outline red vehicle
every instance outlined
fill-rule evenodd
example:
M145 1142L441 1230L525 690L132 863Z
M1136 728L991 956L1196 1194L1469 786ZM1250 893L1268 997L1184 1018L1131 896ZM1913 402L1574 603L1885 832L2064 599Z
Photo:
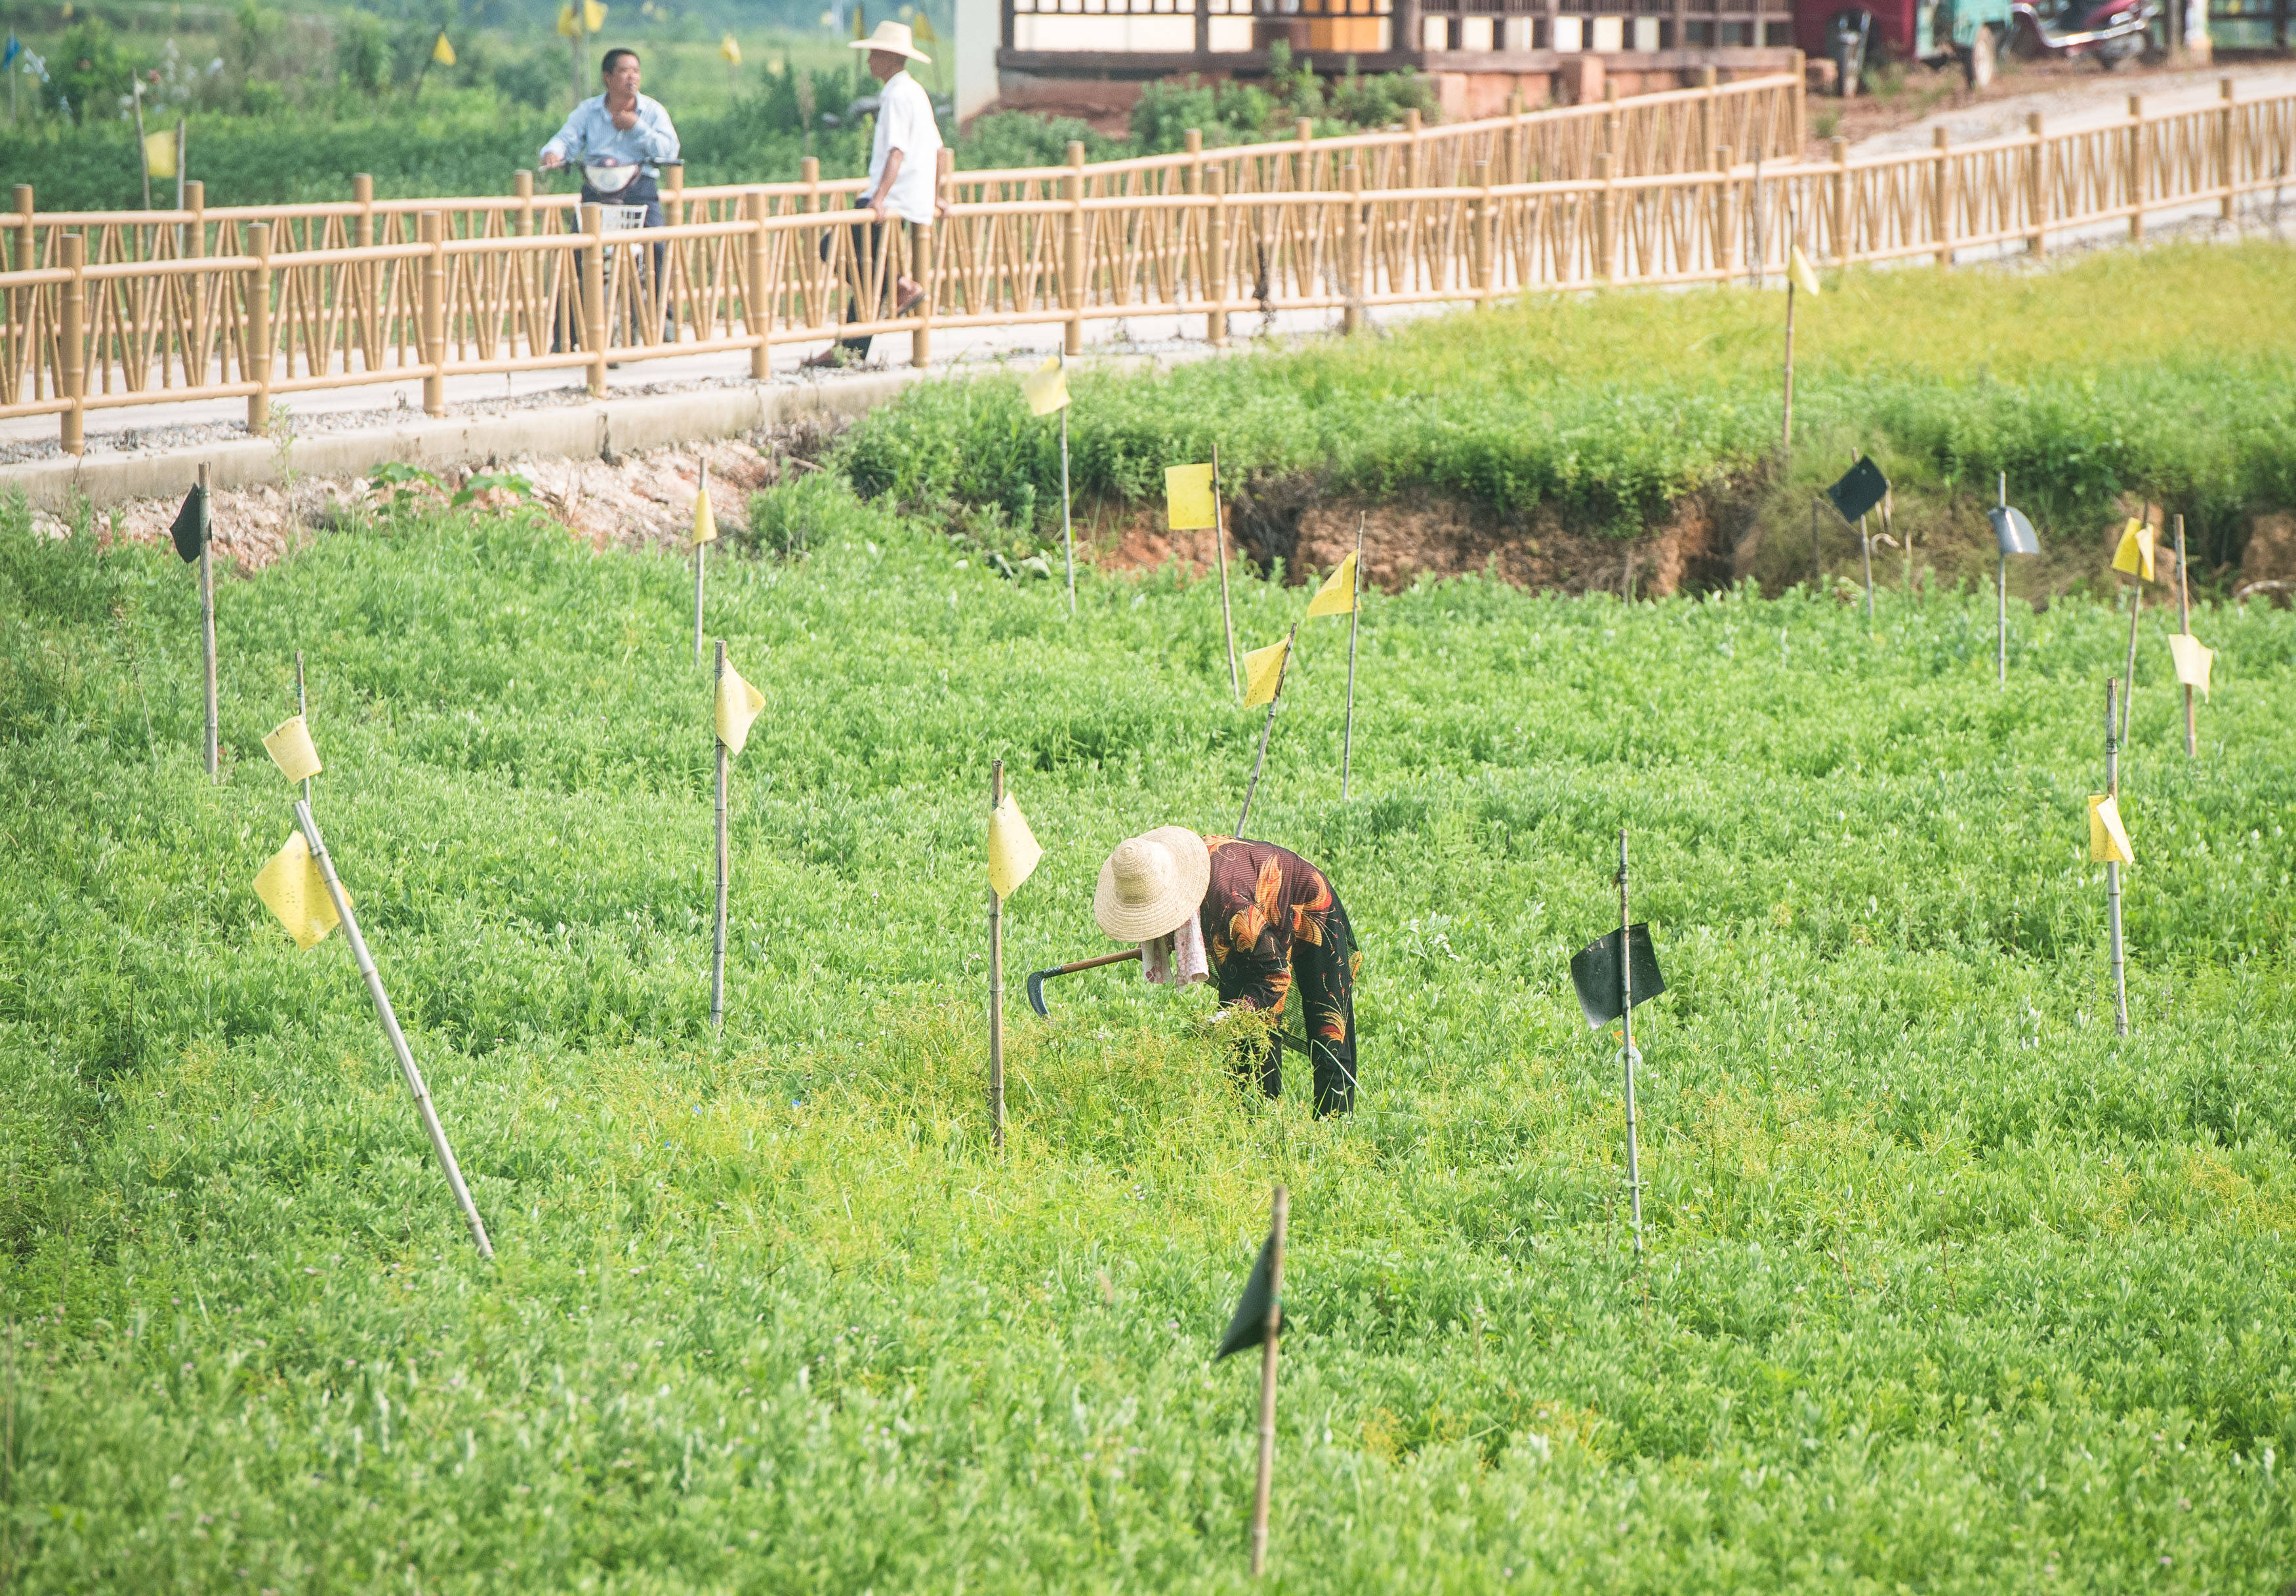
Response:
M1917 61L1935 67L1957 62L1972 86L1981 87L1991 82L1998 52L2007 44L2013 26L2012 0L1798 0L1795 14L1796 44L1809 56L1835 63L1837 94L1853 95L1866 65L1886 61Z

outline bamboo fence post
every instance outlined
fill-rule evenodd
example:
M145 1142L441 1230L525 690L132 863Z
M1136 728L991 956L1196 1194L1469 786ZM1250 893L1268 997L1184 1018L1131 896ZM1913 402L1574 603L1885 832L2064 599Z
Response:
M1212 481L1216 550L1221 588L1224 628L1233 689L1240 704L1242 697L1240 674L1234 641L1224 528L1224 505L1219 474L1218 446L1215 442L1212 452Z
M940 233L938 207L932 218L910 229L914 250L914 266L922 293L916 308L917 326L912 336L911 364L922 370L930 364L939 272ZM944 202L953 166L954 152L945 147L936 153L935 201Z
M219 782L219 715L212 559L212 528L209 464L202 461L196 469L200 503L200 539L199 579L201 623L204 717L204 764L211 782Z
M2120 863L2116 858L2106 861L2106 873L2111 966L2113 984L2117 1036L2126 1036L2128 1031ZM2105 703L2105 756L2107 796L2118 799L2119 750L2114 733L2115 683L2108 678Z
M1277 681L1268 704L1252 772L1234 832L1235 837L1242 838L1261 773L1275 714L1294 650L1298 625L1296 621L1287 634L1284 652L1279 662Z
M1698 110L1700 165L1706 169L1711 169L1715 152L1719 142L1718 107L1718 70L1710 65L1699 70L1699 86L1703 91Z
M1787 464L1791 462L1792 432L1793 354L1796 301L1795 274L1790 270L1786 273L1786 292L1784 337L1783 398L1781 447ZM1816 538L1816 522L1813 519L1813 542Z
M311 854L319 867L351 951L382 1027L397 1057L434 1150L482 1258L491 1261L494 1255L486 1228L475 1207L422 1075L402 1032L379 973L359 929L350 900L342 887L307 801L297 800L295 813Z
M244 273L246 341L242 351L246 376L252 379L256 388L247 399L247 427L250 433L260 437L267 433L272 360L271 267L272 230L270 224L258 222L247 225L245 249L255 262Z
M1342 801L1349 798L1356 680L1357 639L1362 604L1363 578L1362 551L1365 514L1359 512L1359 525L1356 550L1356 562L1352 569L1351 579L1348 681L1343 739L1342 770Z
M2143 96L2132 94L2128 98L2128 126L2126 157L2126 180L2131 209L2128 220L2128 234L2131 242L2140 242L2144 235L2145 145Z
M1206 232L1208 240L1207 323L1207 341L1214 347L1224 347L1227 340L1227 315L1226 305L1229 267L1226 199L1227 185L1226 167L1215 163L1205 175L1208 182Z
M36 201L32 184L13 184L14 213L12 218L13 252L9 269L21 273L37 267ZM12 325L30 331L40 291L34 287L10 290L6 298ZM41 362L31 363L23 391L30 397L39 397L42 381Z
M1617 257L1615 235L1616 209L1612 179L1612 158L1607 151L1596 154L1594 159L1594 176L1602 186L1595 192L1595 235L1597 258L1595 263L1596 279L1607 285L1616 282Z
M1068 207L1064 221L1062 275L1063 305L1067 314L1063 333L1065 355L1072 356L1081 354L1086 276L1086 228L1084 209L1084 144L1078 140L1068 144L1067 160L1068 170L1062 180L1062 196Z
M1001 1153L1004 1143L1005 1112L1002 1007L1003 977L1003 901L991 885L988 894L989 988L989 1051L988 1102L993 1150ZM1000 758L992 763L992 816L1004 798L1004 761Z
M59 397L70 402L61 418L62 448L65 454L76 456L85 453L86 331L86 234L73 232L62 236L62 266L72 274L62 286L57 381Z
M2029 224L2028 252L2037 258L2046 255L2048 211L2048 147L2044 130L2044 118L2036 111L2027 117L2027 131L2032 142L2029 148L2027 168Z
M1264 1574L1269 1524L1275 1448L1283 1276L1288 1216L1288 1191L1280 1183L1273 1188L1270 1236L1270 1301L1264 1329L1256 1484L1250 1543L1250 1573L1255 1578Z
M751 380L763 381L770 376L770 355L775 315L768 280L767 196L760 190L744 195L744 211L751 229L747 237L744 318L746 334L752 339L750 359Z
M2180 512L2176 520L2177 583L2178 586L2178 624L2180 633L2189 635L2189 593L2184 520ZM2196 757L2196 733L2194 713L2194 690L2190 683L2185 683L2183 692L2185 745L2188 758Z
M1361 331L1365 323L1365 246L1363 202L1364 181L1362 167L1351 159L1345 170L1344 182L1346 199L1342 233L1342 269L1345 278L1347 302L1342 314L1342 333L1352 335Z
M422 380L424 413L436 417L445 413L444 373L446 356L444 295L445 291L444 217L439 211L425 210L419 216L418 238L428 248L421 258L422 274L420 304L422 362L426 370Z
M715 831L716 883L710 1010L710 1024L713 1034L722 1032L730 860L727 800L729 751L721 735L716 739ZM721 639L716 644L716 682L722 687L726 667L725 642Z
M1851 227L1852 195L1849 161L1849 143L1846 138L1837 136L1830 142L1834 169L1831 180L1832 225L1836 262L1844 270L1852 264L1855 254Z
M1495 301L1497 265L1496 235L1496 201L1493 192L1491 162L1485 160L1474 163L1473 180L1479 193L1475 204L1477 214L1473 244L1477 275L1476 299L1479 308L1489 309Z
M187 287L190 302L190 323L182 335L180 353L187 383L203 386L209 381L207 335L207 312L209 300L208 274L201 271L189 278ZM189 258L204 258L208 252L204 211L204 182L186 179L184 183L181 207L191 219L184 225L183 254Z
M693 629L695 662L698 667L703 662L705 596L707 542L698 541L694 543L694 584ZM698 499L706 501L709 492L709 469L706 458L700 464ZM719 646L719 675L722 676L723 642Z
M1740 258L1736 222L1735 183L1731 173L1735 151L1728 144L1718 144L1714 150L1711 168L1718 176L1715 190L1715 264L1718 275L1726 282L1735 274Z
M606 392L608 308L606 303L605 237L603 207L587 203L579 208L582 230L588 239L588 247L580 252L580 304L584 343L587 352L588 390L593 397L603 397Z
M1936 263L1941 270L1953 266L1955 252L1951 241L1953 165L1950 151L1950 135L1942 126L1933 128L1932 145L1936 165L1931 198L1931 227L1933 239L1937 245Z
M1631 963L1632 943L1630 925L1628 830L1620 827L1618 880L1621 935L1620 960L1625 1101L1628 1144L1628 1172L1636 1253L1639 1259L1644 1250L1638 1158L1638 1126L1635 1070L1638 1056L1634 1043L1632 1012L1634 1004Z
M376 262L364 262L353 268L356 285L355 307L360 323L365 356L369 371L381 368L387 333L381 317L376 291L378 279ZM361 173L353 176L353 201L360 207L354 222L354 245L364 250L374 243L374 219L372 175Z
M2221 219L2233 220L2236 210L2237 185L2236 153L2237 125L2234 109L2234 81L2229 77L2219 79L2218 160L2223 192L2220 207Z

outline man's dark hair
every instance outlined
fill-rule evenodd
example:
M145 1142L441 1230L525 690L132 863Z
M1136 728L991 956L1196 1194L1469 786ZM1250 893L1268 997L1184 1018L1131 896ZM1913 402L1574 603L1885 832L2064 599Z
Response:
M637 53L631 49L618 47L608 51L603 59L600 70L602 78L611 74L619 60L626 57L635 61L638 59Z

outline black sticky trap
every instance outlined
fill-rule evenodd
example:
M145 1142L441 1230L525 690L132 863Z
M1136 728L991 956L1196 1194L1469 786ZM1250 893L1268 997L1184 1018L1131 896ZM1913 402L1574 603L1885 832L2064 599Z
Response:
M171 535L175 547L180 557L187 563L197 562L207 536L209 521L205 489L195 485L186 497L171 526Z
M1576 992L1590 1027L1599 1027L1622 1015L1620 953L1621 933L1615 929L1581 950L1570 962L1570 973ZM1646 923L1631 926L1631 968L1633 1001L1637 1005L1666 990Z
M2040 552L2037 535L2030 521L2021 512L2013 507L2004 505L1990 509L1986 512L1996 534L1999 552L2004 555L2038 555Z
M1890 484L1870 456L1861 457L1847 474L1826 490L1826 496L1846 521L1854 522L1880 505L1890 491Z
M1272 1286L1274 1236L1271 1232L1259 1252L1241 1299L1216 1355L1216 1361L1265 1342L1269 1305L1274 1296ZM1279 1329L1289 1328L1279 1314Z

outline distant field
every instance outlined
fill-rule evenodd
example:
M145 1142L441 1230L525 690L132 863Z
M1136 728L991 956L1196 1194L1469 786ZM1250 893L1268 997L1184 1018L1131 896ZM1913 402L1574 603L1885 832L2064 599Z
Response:
M728 551L712 565L711 625L769 701L733 778L734 882L726 1035L707 1034L710 738L682 562L583 548L547 525L424 515L345 530L219 593L226 782L201 774L194 585L171 554L34 538L19 507L0 520L0 1553L6 1590L839 1592L1243 1589L1256 1371L1209 1361L1281 1180L1293 1204L1272 1590L2276 1592L2290 1570L2296 1423L2296 650L2284 612L2202 607L2195 626L2222 652L2188 764L2157 606L2147 612L2126 782L2132 1035L2115 1041L2083 798L2100 783L2102 678L2120 666L2126 618L2080 599L2016 618L2009 690L1994 686L1989 602L1884 594L1878 626L1833 600L1559 601L1471 578L1374 601L1365 620L1353 801L1338 798L1342 628L1310 623L1250 825L1327 866L1362 933L1365 1113L1341 1122L1240 1097L1206 1024L1210 1003L1102 971L1060 982L1049 1025L1025 1011L1021 972L1109 948L1087 913L1099 859L1132 830L1232 823L1259 718L1233 708L1209 584L1086 576L1074 623L1053 593L959 565L941 536L816 479L775 501L814 552L791 564ZM290 828L289 793L258 741L291 708L293 650L308 658L322 819L501 1254L482 1266L465 1240L340 938L298 954L249 888ZM1625 824L1670 989L1639 1014L1649 1256L1628 1249L1615 1044L1579 1019L1565 961L1614 918L1615 832ZM1079 385L1088 470L1158 391L1253 437L1205 397L1370 381L1400 350L1477 366L1472 323L1350 352L1203 367L1161 386ZM993 1157L983 1124L982 826L996 756L1048 855L1010 906L1011 1145ZM1539 362L1608 324L1605 381L1689 325L1691 298L1543 307L1485 322L1501 416L1554 389ZM1808 323L1815 359L1916 285L2013 314L2023 286L1862 279ZM1758 364L1757 300L1712 308L1716 372ZM1248 646L1276 636L1304 597L1243 581L1236 627ZM2100 294L2137 272L2261 271L2233 251L2095 267ZM2021 345L2021 377L2074 372L2044 338L1989 342L1972 312L1959 351ZM2242 319L2201 296L2195 350ZM2286 305L2249 303L2245 340L2266 346Z

